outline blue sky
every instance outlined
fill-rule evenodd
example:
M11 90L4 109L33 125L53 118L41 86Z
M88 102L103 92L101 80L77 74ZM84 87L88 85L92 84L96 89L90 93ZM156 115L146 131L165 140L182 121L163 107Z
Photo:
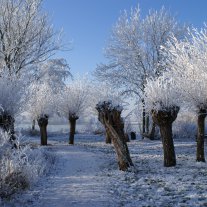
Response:
M61 52L57 54L57 57L62 57L66 59L70 65L72 74L82 74L93 71L98 63L105 61L103 53L104 48L110 35L111 28L116 22L121 13L124 9L128 10L132 7L139 5L141 10L141 14L143 17L148 13L149 9L154 9L158 10L163 6L171 11L171 13L176 15L176 19L181 22L185 22L193 25L196 27L203 27L203 22L207 21L207 0L45 0L43 7L50 15L54 26L57 29L63 28L64 32L64 42L68 42L72 41L72 50L65 52Z

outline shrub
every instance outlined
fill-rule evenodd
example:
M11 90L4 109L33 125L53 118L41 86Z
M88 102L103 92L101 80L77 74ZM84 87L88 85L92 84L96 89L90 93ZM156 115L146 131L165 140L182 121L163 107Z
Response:
M20 142L20 137L17 137L17 149L13 149L11 144L9 140L9 134L0 130L0 199L8 198L15 193L20 190L26 189L27 188L37 181L38 177L42 175L47 173L54 162L54 157L46 149L34 148L27 144L21 145Z

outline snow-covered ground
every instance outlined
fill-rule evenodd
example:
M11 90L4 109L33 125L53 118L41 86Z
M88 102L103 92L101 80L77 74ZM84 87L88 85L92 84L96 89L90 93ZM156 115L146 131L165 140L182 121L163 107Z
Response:
M48 176L42 177L37 184L21 194L18 195L4 206L33 206L50 207L55 206L59 207L66 206L86 207L111 206L127 206L125 207L149 206L207 206L207 193L206 189L207 185L207 163L195 163L196 143L192 140L175 140L175 147L177 158L177 167L165 168L163 166L162 146L160 141L140 140L130 141L129 148L132 159L137 169L130 172L119 172L113 147L104 143L104 138L100 136L90 135L76 135L74 146L67 146L68 135L64 134L50 134L48 141L49 145L47 148L52 151L56 159L56 165L51 171ZM39 142L39 138L33 137L30 141L35 142Z

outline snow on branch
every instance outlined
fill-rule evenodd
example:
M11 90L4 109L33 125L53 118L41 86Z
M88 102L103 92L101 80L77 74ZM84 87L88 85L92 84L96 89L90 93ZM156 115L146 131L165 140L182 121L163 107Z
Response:
M176 89L174 86L175 82L174 82L173 78L169 77L169 72L168 74L164 74L158 78L156 79L148 79L147 82L145 90L146 103L146 107L148 111L155 110L168 110L175 106L179 106L180 104L180 94Z
M39 119L39 118L47 116L48 117L54 113L54 97L53 92L50 86L46 83L41 83L43 84L32 85L30 86L30 90L32 91L31 95L29 98L27 108L28 106L28 111L34 119Z
M105 55L108 60L108 64L99 64L94 74L102 83L104 81L111 85L112 88L116 88L125 95L134 95L141 99L144 91L144 87L147 78L160 76L165 69L158 63L164 58L160 51L161 45L165 45L172 34L179 39L182 38L187 31L186 27L179 24L171 14L164 8L158 11L150 11L146 17L142 18L139 7L135 7L128 12L124 11L119 18L116 24L112 29L112 33L105 50L106 55Z
M20 77L12 76L8 74L8 71L5 71L1 73L0 80L0 114L8 114L12 116L13 117L17 115L22 112L25 108L26 104L26 97L29 92L26 89L26 85L25 77Z
M42 0L1 0L0 9L0 62L0 66L6 66L10 73L18 74L21 70L26 69L32 69L28 67L48 59L56 51L61 48L60 33L55 32L51 24L49 23L47 14L42 11Z
M70 72L70 68L66 60L61 58L62 59L52 59L48 60L43 63L38 64L37 67L35 75L35 79L40 83L42 83L47 82L53 90L54 92L58 93L65 85L65 81L68 80L69 77L72 77L72 75Z
M72 116L76 116L77 118L83 114L86 111L90 104L89 103L90 88L89 83L85 78L80 78L76 80L74 80L64 87L60 94L56 97L57 103L57 111L59 115L64 117L67 119Z
M171 40L166 47L163 47L163 53L167 59L164 63L171 72L171 77L173 77L175 81L175 84L181 95L186 103L191 107L203 109L207 109L207 47L207 29L205 26L202 30L193 29L191 32L189 29L189 38L187 38L183 41L179 41L174 37L171 38Z
M100 102L96 105L96 109L99 111L106 111L104 110L111 111L115 110L121 112L122 112L123 108L121 105L119 105L113 104L111 100L107 100L109 101L104 101Z

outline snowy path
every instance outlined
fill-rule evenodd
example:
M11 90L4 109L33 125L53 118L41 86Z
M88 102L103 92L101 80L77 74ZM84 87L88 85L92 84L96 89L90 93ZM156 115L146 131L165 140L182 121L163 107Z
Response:
M25 199L28 206L51 207L78 207L115 206L111 203L112 200L108 194L108 187L106 183L104 183L103 177L99 175L101 166L104 165L104 160L101 156L101 154L96 154L88 151L80 146L75 146L58 145L51 147L54 152L57 156L57 163L54 171L44 180L42 179L35 188L30 190L27 194L24 200L24 207L25 205Z

